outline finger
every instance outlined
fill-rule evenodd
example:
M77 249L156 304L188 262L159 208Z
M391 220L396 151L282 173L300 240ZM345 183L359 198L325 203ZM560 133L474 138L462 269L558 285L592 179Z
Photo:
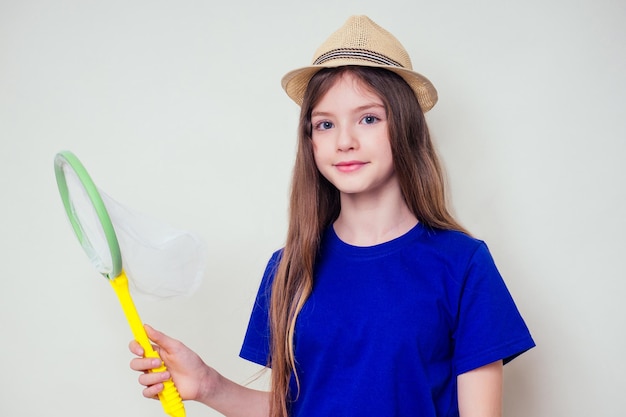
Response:
M156 399L158 398L158 394L163 391L164 386L162 383L158 383L158 384L150 386L144 389L142 393L144 397L149 398Z
M146 371L150 371L154 369L158 368L163 364L159 358L133 358L130 363L130 367L132 370L144 372Z
M166 352L173 351L180 347L180 342L177 340L172 338L161 332L146 324L145 323L144 327L149 338L156 345L165 350Z
M136 340L132 340L129 344L129 350L134 354L138 356L144 356L145 353L144 350Z
M152 340L155 344L159 345L163 345L163 343L167 343L167 339L169 339L170 338L163 333L155 329L149 325L148 324L144 324L144 328L150 340Z
M152 372L141 374L138 378L139 383L145 387L149 387L157 385L162 384L166 381L171 377L170 373L166 371L167 372Z

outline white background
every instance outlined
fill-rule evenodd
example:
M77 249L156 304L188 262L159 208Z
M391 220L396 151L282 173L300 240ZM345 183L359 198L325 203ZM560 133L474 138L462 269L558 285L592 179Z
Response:
M237 357L256 289L267 259L283 242L298 109L280 89L279 79L286 71L308 64L316 48L352 14L367 14L398 37L412 56L414 67L433 80L441 100L427 116L447 173L454 211L463 224L488 244L539 346L506 366L505 413L508 417L619 416L625 411L626 292L624 258L626 251L626 173L623 160L626 155L626 3L620 0L438 1L261 1L234 2L138 0L85 1L0 0L0 255L3 267L0 282L0 416L163 416L159 403L142 398L135 373L128 369L130 332L111 287L90 267L65 218L53 175L53 157L66 148L78 155L101 189L126 205L181 228L193 230L208 240L210 259L204 284L192 298L157 301L140 297L135 300L143 320L186 342L221 373L245 383L258 369ZM216 415L201 405L187 404L188 416Z

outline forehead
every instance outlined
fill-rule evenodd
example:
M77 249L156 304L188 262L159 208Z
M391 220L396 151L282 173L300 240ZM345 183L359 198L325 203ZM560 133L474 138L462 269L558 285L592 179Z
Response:
M314 107L315 108L331 106L343 106L356 103L362 104L367 103L373 105L383 105L383 101L377 92L361 78L355 75L351 71L346 71L333 78L328 89L320 98Z

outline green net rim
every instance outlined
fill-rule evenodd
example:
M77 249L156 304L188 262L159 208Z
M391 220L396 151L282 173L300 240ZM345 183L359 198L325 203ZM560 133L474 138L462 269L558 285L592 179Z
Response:
M84 233L77 216L70 201L67 183L63 166L68 165L73 169L84 188L92 204L104 232L112 260L112 271L107 274L103 274L106 278L113 279L120 275L122 271L122 259L119 245L111 219L108 213L98 190L84 166L76 156L70 151L60 151L55 157L54 165L57 184L64 207L74 232L84 249L90 245L88 240Z

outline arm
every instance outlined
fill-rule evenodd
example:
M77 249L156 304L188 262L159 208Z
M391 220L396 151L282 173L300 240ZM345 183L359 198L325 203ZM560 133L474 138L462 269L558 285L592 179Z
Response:
M502 394L503 372L503 365L502 361L497 361L458 376L458 400L460 415L462 417L502 417Z
M155 348L168 369L165 373L150 373L146 372L160 366L160 359L144 358L142 349L136 341L132 341L129 347L131 352L139 356L131 361L131 369L145 373L139 376L139 382L146 387L143 392L144 397L153 398L163 389L163 383L171 376L183 400L194 400L202 403L229 417L267 417L269 413L269 393L247 388L225 378L212 368L205 364L200 357L182 343L159 332L149 326L145 326L149 338L156 344Z

